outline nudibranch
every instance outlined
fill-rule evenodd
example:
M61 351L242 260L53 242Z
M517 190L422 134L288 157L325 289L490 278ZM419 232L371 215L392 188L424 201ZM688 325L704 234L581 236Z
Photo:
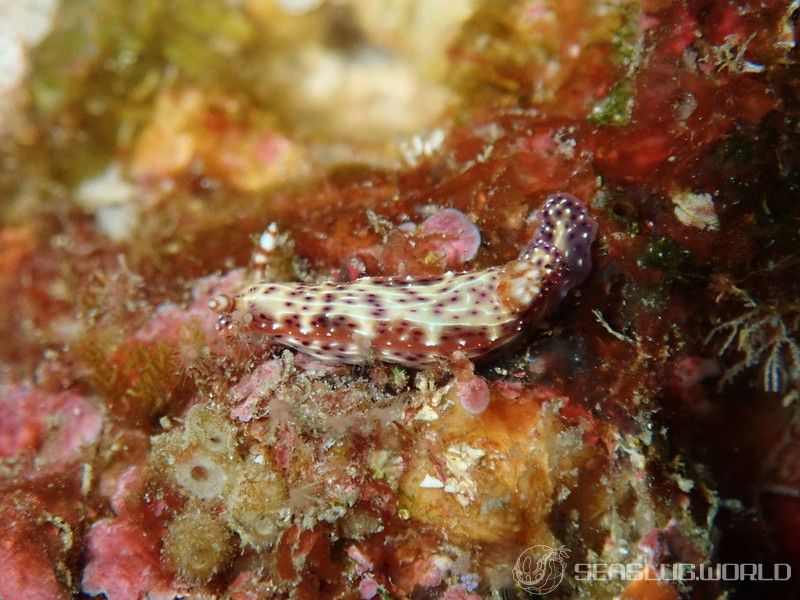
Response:
M598 227L584 204L572 195L560 193L550 196L533 217L537 225L531 241L518 258L505 264L477 271L445 274L441 277L424 279L405 277L366 277L346 283L281 283L265 281L248 287L233 297L221 295L211 300L209 308L222 314L219 324L225 328L239 326L262 331L279 344L293 348L325 362L357 364L377 360L413 367L450 359L457 351L470 358L480 357L516 339L530 324L547 315L570 290L584 280L591 267L590 250Z

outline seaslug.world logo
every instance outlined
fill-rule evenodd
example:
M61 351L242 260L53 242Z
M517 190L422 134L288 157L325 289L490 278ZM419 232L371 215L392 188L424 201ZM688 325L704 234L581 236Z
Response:
M569 552L567 548L559 543L554 546L536 545L528 548L520 554L512 571L512 576L519 586L527 592L539 594L546 594L557 588L563 580L566 569L566 559Z

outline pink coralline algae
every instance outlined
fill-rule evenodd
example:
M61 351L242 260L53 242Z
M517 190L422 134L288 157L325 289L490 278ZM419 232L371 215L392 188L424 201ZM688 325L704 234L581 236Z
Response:
M440 585L444 578L448 565L441 560L439 556L434 556L421 559L415 562L412 567L413 577L416 586L425 588L426 587L432 588Z
M418 228L418 233L427 236L433 237L439 242L438 249L444 256L446 264L455 265L470 261L476 256L480 245L480 234L477 227L460 211L449 208L440 211L425 220Z
M230 412L230 417L241 422L247 422L253 419L254 413L265 394L265 390L273 388L279 378L280 360L274 359L260 364L254 371L244 378L230 391L229 401L235 405Z
M456 352L452 357L450 364L454 374L456 394L463 408L468 412L476 415L484 412L490 403L490 391L488 383L484 378L474 373L474 366L463 353Z
M99 436L102 426L101 414L85 398L73 392L53 393L32 389L0 389L0 459L20 456L33 457L33 469L55 468L79 460L82 447L91 443Z
M374 597L378 594L379 588L378 584L373 578L369 577L362 580L359 584L359 589L360 597L364 600L369 600Z
M546 315L570 289L583 281L591 268L590 251L598 226L582 202L568 194L551 195L536 216L537 227L531 242L516 260L497 267L428 279L367 277L346 284L326 283L315 284L263 282L250 286L235 296L218 295L209 303L212 309L223 314L219 321L223 327L242 326L266 333L279 344L289 346L323 361L357 364L377 359L413 367L448 359L456 352L462 352L469 358L480 357L515 340L527 326Z
M489 387L487 382L484 378L477 376L457 380L457 392L463 408L469 412L475 414L480 414L486 409L489 403L490 397Z
M465 213L454 208L445 208L432 213L427 213L427 207L423 209L415 208L429 215L421 224L406 221L387 233L386 239L382 243L361 250L359 254L363 260L355 258L356 264L362 267L360 272L348 268L348 279L353 281L355 272L359 278L367 271L367 263L384 274L399 273L423 276L448 270L463 271L466 264L476 258L481 242L481 235L479 229Z
M442 596L442 600L480 600L481 596L475 593L470 592L462 585L452 585L447 588Z
M357 545L350 545L347 550L347 555L355 564L355 569L357 573L362 574L371 571L374 566L373 562Z
M178 594L171 577L163 567L160 561L161 532L145 526L131 519L111 520L107 519L96 522L89 532L87 540L88 562L83 574L82 589L87 594L104 594L110 600L125 600L139 597L146 592L150 598L173 598Z
M217 344L212 346L216 351L224 352L227 348L213 334L216 328L216 321L208 314L207 305L211 297L235 288L240 285L243 275L242 270L235 270L221 278L214 276L203 278L196 283L192 291L193 300L188 309L184 309L173 303L165 303L154 313L151 319L138 329L132 338L133 341L150 342L157 340L166 340L175 341L179 338L182 327L192 323L196 324L205 334L206 338L212 341L217 340Z
M120 515L131 512L133 508L138 508L139 499L142 493L145 482L141 467L137 466L131 466L125 469L116 481L116 485L110 500L111 506L115 514Z
M3 527L0 539L0 563L4 566L0 571L0 598L9 599L23 598L31 600L54 600L67 599L69 595L58 582L53 566L53 562L47 551L34 523L20 511L11 507L0 512Z
M693 545L686 534L682 532L676 520L671 520L665 527L653 529L644 535L638 545L645 553L651 566L678 561L686 563L693 563L699 561L700 553Z

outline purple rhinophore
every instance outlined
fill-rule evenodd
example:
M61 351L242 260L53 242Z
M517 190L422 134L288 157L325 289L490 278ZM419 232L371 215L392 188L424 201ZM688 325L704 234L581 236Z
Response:
M597 221L591 217L585 204L573 195L565 193L557 193L549 196L543 206L531 214L528 221L536 221L538 225L531 240L523 254L536 244L543 243L551 245L559 252L564 263L564 277L561 292L562 296L585 279L591 269L591 247L597 233Z

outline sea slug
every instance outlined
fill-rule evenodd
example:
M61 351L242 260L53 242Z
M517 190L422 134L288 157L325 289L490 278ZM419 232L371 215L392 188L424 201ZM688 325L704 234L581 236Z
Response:
M484 355L514 340L532 323L550 312L569 290L582 282L591 268L590 251L598 226L582 202L569 194L552 194L535 216L538 225L531 241L518 258L505 264L477 271L445 274L441 277L425 279L382 277L368 277L345 283L288 283L262 282L248 287L234 297L220 295L211 300L209 308L222 314L219 324L226 328L240 326L263 331L279 343L328 362L355 364L378 360L414 367L449 359L457 352L472 358Z

